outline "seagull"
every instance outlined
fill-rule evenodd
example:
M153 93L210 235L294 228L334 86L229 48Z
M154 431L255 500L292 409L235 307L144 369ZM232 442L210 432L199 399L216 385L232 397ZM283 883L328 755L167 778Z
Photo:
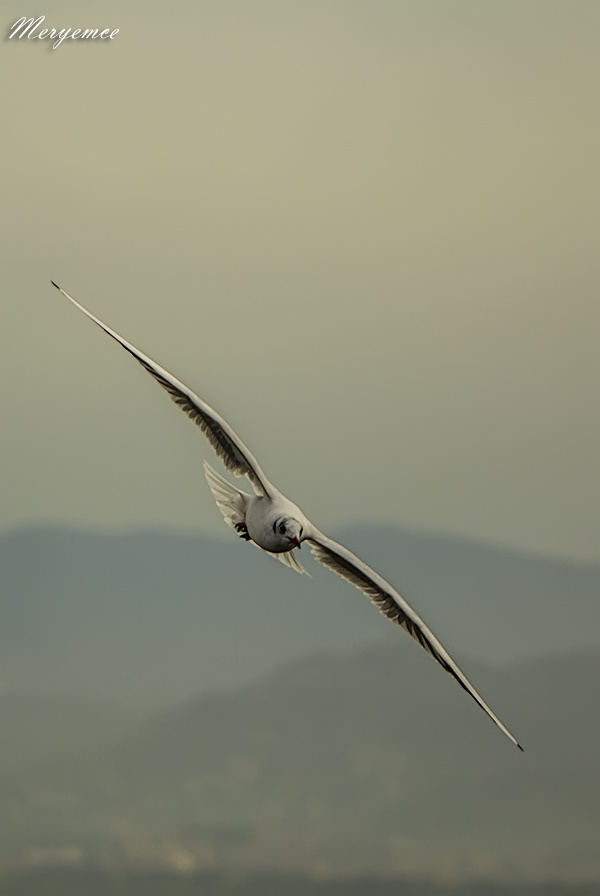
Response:
M394 587L347 548L321 532L304 513L272 484L249 449L223 417L183 383L104 323L55 283L51 281L60 293L133 356L166 391L172 399L201 429L226 468L238 477L246 476L254 490L253 496L240 490L220 475L205 460L204 468L208 485L227 524L236 529L242 539L251 542L299 573L307 573L296 554L303 542L307 542L316 559L363 592L387 618L405 630L453 677L509 739L522 751L522 746L486 703L431 630Z

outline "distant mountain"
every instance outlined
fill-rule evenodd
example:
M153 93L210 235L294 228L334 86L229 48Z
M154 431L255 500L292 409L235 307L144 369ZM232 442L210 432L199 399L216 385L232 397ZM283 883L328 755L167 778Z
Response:
M564 654L498 667L470 661L467 668L493 707L522 740L526 753L520 753L456 684L416 645L408 641L406 651L392 645L339 655L317 655L282 666L254 684L227 694L203 696L145 723L110 746L87 747L1 779L0 861L27 864L75 857L76 862L118 869L227 869L228 873L274 872L340 876L389 875L434 879L600 880L600 781L597 771L600 742L600 654Z
M134 702L154 709L201 692L238 686L287 660L317 650L343 650L388 643L403 653L409 644L405 635L380 616L364 596L313 561L306 546L302 552L314 578L301 577L224 530L222 540L157 532L103 534L48 527L22 530L0 536L0 684L6 693ZM390 579L428 621L460 663L466 655L499 662L561 649L600 648L600 567L515 552L457 538L405 531L393 526L372 525L336 533L345 543Z
M89 700L51 697L5 695L0 695L0 777L6 777L22 769L66 752L110 743L130 730L146 716L145 712L130 705L124 705L115 700L109 703Z

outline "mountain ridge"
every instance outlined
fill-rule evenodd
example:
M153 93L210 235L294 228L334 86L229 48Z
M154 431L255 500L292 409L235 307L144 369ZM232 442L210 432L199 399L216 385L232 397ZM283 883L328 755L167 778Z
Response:
M99 863L120 872L152 867L171 871L184 859L190 872L208 868L255 872L430 877L441 879L600 880L600 860L597 853L600 795L597 767L600 720L596 707L600 678L600 652L581 655L570 653L490 667L479 660L472 669L491 704L519 735L527 751L522 755L423 651L409 641L410 649L399 653L392 645L307 657L287 664L226 695L204 694L136 724L107 744L83 745L60 756L50 756L0 781L4 795L0 861L26 862L41 842L52 856L76 852L91 867Z
M206 691L235 687L290 659L315 650L344 649L395 642L398 650L405 650L407 637L379 615L363 595L316 563L309 563L313 578L300 577L229 535L221 539L161 532L98 534L50 526L0 535L0 576L2 624L0 631L0 679L5 691L111 700L114 696L153 708ZM391 581L429 624L461 666L465 656L499 662L564 649L600 648L600 566L534 556L450 537L411 532L388 526L352 527L338 537Z

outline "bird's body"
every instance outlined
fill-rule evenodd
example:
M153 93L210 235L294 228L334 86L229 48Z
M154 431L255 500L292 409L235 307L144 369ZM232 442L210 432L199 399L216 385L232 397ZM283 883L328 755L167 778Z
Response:
M254 495L242 491L221 476L205 462L205 474L212 493L227 523L236 529L242 538L253 543L298 572L306 572L297 555L302 543L307 542L318 560L364 592L387 618L401 626L453 676L511 741L521 749L520 744L492 711L468 680L434 634L407 602L388 582L345 547L322 533L293 502L288 499L269 481L251 452L225 420L205 402L180 381L97 318L57 285L52 283L62 294L132 355L157 381L190 418L199 425L225 466L237 476L245 475L253 486Z

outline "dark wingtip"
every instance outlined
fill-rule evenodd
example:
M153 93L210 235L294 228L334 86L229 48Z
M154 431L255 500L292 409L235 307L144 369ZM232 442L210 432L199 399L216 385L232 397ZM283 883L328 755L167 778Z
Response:
M524 752L524 748L522 747L520 743L517 742L517 745L519 749L523 752Z
M54 287L60 290L60 287L52 280L50 281Z

